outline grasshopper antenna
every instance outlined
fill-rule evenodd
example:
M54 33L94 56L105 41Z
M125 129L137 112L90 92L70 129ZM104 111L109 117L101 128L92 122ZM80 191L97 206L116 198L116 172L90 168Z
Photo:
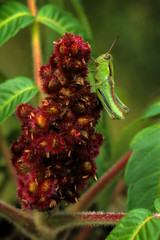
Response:
M107 56L108 52L109 54L115 44L119 37L119 35L117 35L109 49L107 53L106 54Z

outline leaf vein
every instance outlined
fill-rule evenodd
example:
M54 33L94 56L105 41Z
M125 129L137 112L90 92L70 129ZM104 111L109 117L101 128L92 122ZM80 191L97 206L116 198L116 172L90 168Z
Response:
M1 112L6 106L7 105L20 95L24 92L28 91L32 89L36 89L34 88L36 87L32 86L30 87L29 87L19 92L17 92L19 93L15 95L11 98L3 105L2 106L0 109Z
M136 239L135 238L137 234L141 229L147 221L148 221L152 218L154 217L152 216L149 217L141 224L137 230L133 235L132 239Z
M31 16L33 16L31 14L27 12L22 12L24 13L19 13L6 19L5 21L2 21L1 25L0 23L0 28L1 28L5 25L11 21L15 19L23 16L28 16L26 15Z
M57 22L50 18L46 17L38 17L38 19L41 23L42 20L42 23L44 19L45 20L54 24L60 28L65 32L67 30L63 27L61 27L63 26L57 23Z

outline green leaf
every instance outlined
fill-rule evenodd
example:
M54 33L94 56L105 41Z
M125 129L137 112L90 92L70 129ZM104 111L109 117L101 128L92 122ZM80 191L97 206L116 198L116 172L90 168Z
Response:
M14 36L19 30L29 25L33 22L35 18L31 15L31 13L28 8L24 5L20 3L16 2L7 2L3 3L0 3L0 46L4 44L7 40Z
M144 129L136 135L133 139L131 143L131 149L134 151L127 165L125 173L125 181L128 186L127 209L130 210L134 208L139 208L143 207L152 211L154 211L154 200L159 197L160 191L160 124L156 124L151 126Z
M156 218L152 216L151 212L145 209L135 209L131 211L126 216L121 219L118 225L114 228L110 234L106 239L107 240L159 240L160 238L160 219Z
M154 124L157 123L157 119L158 109L157 107L157 110L152 112L151 107L152 109L152 105L146 112L144 115L147 116L143 118L143 115L137 118L124 127L121 131L117 139L117 140L114 141L112 145L112 159L113 163L115 161L127 152L129 148L129 144L132 139L135 135L136 134L144 128ZM154 113L154 118L153 116ZM156 104L155 105L156 107ZM158 104L157 105L158 107ZM154 108L154 105L153 106Z
M40 9L38 13L38 17L37 20L43 24L51 28L57 32L62 35L66 33L66 32L70 32L74 34L78 34L85 38L86 37L86 33L85 32L77 20L69 13L64 11L60 8L56 6L52 5L46 5Z
M158 199L155 199L154 204L154 206L157 212L160 213L160 198L156 198Z
M159 115L160 115L160 101L157 102L150 106L147 110L140 118L141 119L143 119L156 116Z
M16 106L23 102L24 103L28 102L38 91L38 89L31 79L24 77L16 77L16 78L8 80L0 85L0 124L6 120L15 110Z

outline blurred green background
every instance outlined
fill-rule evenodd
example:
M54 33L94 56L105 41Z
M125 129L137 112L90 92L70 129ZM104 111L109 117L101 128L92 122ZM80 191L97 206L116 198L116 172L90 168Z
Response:
M96 52L97 56L108 51L109 48L118 33L119 38L111 52L114 59L115 82L117 87L118 94L123 100L126 105L130 108L130 112L124 121L113 121L108 118L108 123L112 140L116 140L121 129L145 111L148 106L160 98L160 19L160 1L143 0L139 1L130 0L126 1L112 0L81 0L82 4L92 32ZM31 42L30 27L27 27L19 32L16 36L7 41L0 49L0 83L10 78L18 76L26 76L33 79L33 68ZM8 202L14 203L16 200L16 190L15 185L12 180L8 181L9 177L8 169L7 171L3 157L0 154L0 172L4 174L0 174L0 198ZM43 64L46 64L48 59L52 52L53 46L53 41L56 41L60 36L50 29L40 25L42 50L43 60ZM18 137L20 130L20 124L13 114L2 126L2 130L7 139L9 144ZM72 14L78 18L77 13L72 3L72 0L37 0L37 5L40 9L44 4L56 4ZM17 1L27 5L27 1L23 0ZM0 0L0 2L7 2L7 0L4 1Z

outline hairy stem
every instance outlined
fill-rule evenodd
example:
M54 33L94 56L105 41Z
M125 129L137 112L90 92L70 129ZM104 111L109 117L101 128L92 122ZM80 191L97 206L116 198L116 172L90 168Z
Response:
M26 212L22 212L22 211L15 208L7 204L2 201L0 201L0 215L1 215L6 219L9 221L14 225L20 229L26 236L31 237L33 238L31 239L37 239L35 235L36 235L35 225L33 220L31 216Z
M5 159L11 174L14 180L16 181L16 174L13 167L11 163L11 155L9 147L5 138L3 135L2 131L1 130L0 128L0 144L1 142L0 146L2 153Z
M69 228L79 227L86 226L106 226L112 224L117 224L122 217L126 215L126 213L105 213L99 212L71 213L67 214L63 212L55 214L51 217L47 217L49 216L46 214L41 214L37 213L36 220L36 224L38 229L42 234L47 235L53 238L54 237L60 232L65 230Z
M66 213L62 212L56 213L52 216L49 216L45 213L41 214L37 212L36 215L35 222L39 231L40 234L41 232L42 237L45 236L49 239L54 239L57 235L60 232L69 229L77 227L90 226L96 227L99 226L103 226L114 225L118 224L121 218L127 215L127 213L113 213L107 212L109 213L97 212L91 212L71 213ZM160 218L160 214L153 214L154 217Z
M42 64L41 49L40 39L39 26L37 21L35 21L32 26L32 47L33 55L34 69L35 81L37 85L40 90L40 99L44 98L41 90L41 79L39 75L39 71ZM28 0L28 5L32 14L32 15L36 17L37 15L36 5L35 0Z
M68 207L67 212L75 212L83 210L91 203L94 199L107 185L122 169L127 163L132 153L132 151L130 151L124 156L108 170L106 174L96 183L80 198L80 201L69 208Z

